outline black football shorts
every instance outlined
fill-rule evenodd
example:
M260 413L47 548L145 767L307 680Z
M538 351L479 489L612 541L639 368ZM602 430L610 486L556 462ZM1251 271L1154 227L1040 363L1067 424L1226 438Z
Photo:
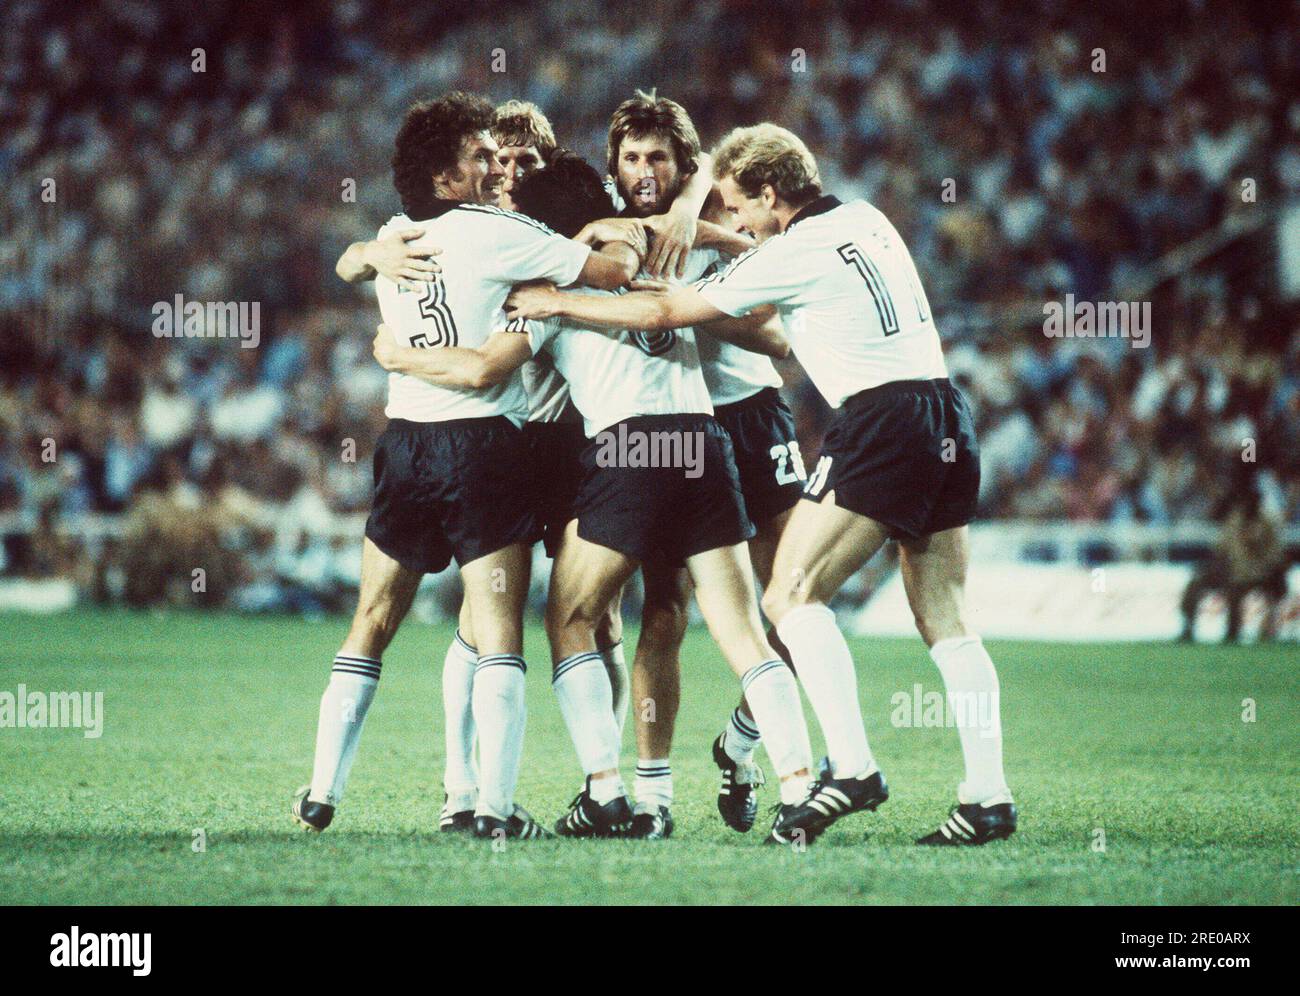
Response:
M802 495L806 474L795 431L794 416L776 388L767 387L748 398L715 408L715 416L731 438L737 468L748 515L754 524L762 524L794 506Z
M553 558L568 522L575 517L574 507L583 476L582 454L588 443L582 422L528 422L524 428L528 443L535 492L537 497L535 512L539 537L543 542L546 554Z
M377 442L374 458L374 497L364 533L384 553L411 571L436 574L446 568L453 557L461 566L518 542L530 543L536 538L534 484L523 431L503 416L421 423L392 418Z
M979 450L970 409L965 397L948 379L893 381L851 396L836 413L804 490L804 499L818 501L834 490L836 505L884 524L893 538L917 538L970 523L976 513L980 480Z
M622 553L637 561L679 563L698 553L748 541L755 532L746 511L729 436L713 416L701 414L635 416L598 433L582 452L584 474L576 504L579 537ZM647 454L686 445L676 451L690 458L689 466L644 466Z

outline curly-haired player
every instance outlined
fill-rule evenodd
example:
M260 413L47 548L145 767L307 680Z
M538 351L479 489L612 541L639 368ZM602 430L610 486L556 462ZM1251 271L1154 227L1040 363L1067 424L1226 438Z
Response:
M381 656L409 608L423 574L443 571L454 558L459 566L478 649L472 706L480 744L480 783L473 828L479 836L536 836L541 829L513 803L524 729L522 613L529 575L528 549L535 534L532 484L521 426L528 416L527 398L520 377L475 393L448 389L395 372L389 376L388 425L374 449L374 502L365 528L360 595L351 629L339 652L321 704L312 783L295 801L293 814L302 826L319 831L327 827L341 798L381 669ZM405 345L420 348L481 344L492 333L511 285L540 278L613 289L634 276L639 256L609 255L558 235L536 221L494 206L504 174L490 130L494 108L480 97L457 92L409 108L397 136L392 177L405 210L381 229L380 237L420 225L430 243L444 246L440 273L414 291L380 275L375 285L383 318Z

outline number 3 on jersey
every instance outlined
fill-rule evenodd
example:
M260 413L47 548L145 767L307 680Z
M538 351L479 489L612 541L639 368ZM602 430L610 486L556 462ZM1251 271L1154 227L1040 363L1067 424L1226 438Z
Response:
M792 440L786 444L774 444L770 449L770 455L776 462L775 474L777 483L782 486L805 480L807 476L797 440Z
M458 336L455 322L446 300L446 287L434 273L431 280L425 285L425 291L418 302L419 312L422 319L433 320L434 327L432 340L423 332L412 339L412 345L422 347L449 347L458 345ZM424 342L416 342L421 338Z

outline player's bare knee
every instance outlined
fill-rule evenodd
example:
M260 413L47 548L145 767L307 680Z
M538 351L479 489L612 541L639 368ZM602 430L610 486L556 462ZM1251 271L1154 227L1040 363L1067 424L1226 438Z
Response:
M514 617L493 617L479 619L475 632L476 646L480 653L519 653L522 647L522 620Z
M810 588L801 574L796 574L789 578L775 578L764 592L761 601L762 612L773 625L777 625L784 616L794 609L816 600L813 596Z
M548 604L545 622L545 627L550 640L554 646L566 636L572 637L576 634L584 640L593 638L603 613L602 610L584 600L565 600Z
M383 601L361 602L354 616L349 637L350 642L358 640L382 650L391 640L401 620L391 603Z
M776 585L769 585L764 591L760 600L761 608L764 616L775 626L788 610L788 604Z

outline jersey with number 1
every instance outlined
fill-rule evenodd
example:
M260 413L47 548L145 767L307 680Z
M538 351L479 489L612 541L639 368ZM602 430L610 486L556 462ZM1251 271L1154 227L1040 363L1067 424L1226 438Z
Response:
M391 328L399 344L421 348L480 347L502 323L504 300L514 284L531 280L547 280L562 286L578 280L591 248L561 236L530 217L489 206L439 200L431 218L415 222L403 214L394 217L379 231L378 238L415 227L424 228L424 235L410 243L413 247L434 246L443 249L437 260L442 270L414 291L403 290L382 275L375 280L383 321ZM413 376L391 373L386 415L422 423L503 415L519 425L529 418L529 404L522 377L517 373L502 384L485 390L472 391L434 385Z
M775 304L796 357L827 402L836 409L854 394L890 381L941 378L948 376L938 334L912 258L896 229L879 210L862 200L843 203L833 196L822 196L798 212L784 231L738 257L726 270L696 283L699 293L716 308L735 317L764 304Z

